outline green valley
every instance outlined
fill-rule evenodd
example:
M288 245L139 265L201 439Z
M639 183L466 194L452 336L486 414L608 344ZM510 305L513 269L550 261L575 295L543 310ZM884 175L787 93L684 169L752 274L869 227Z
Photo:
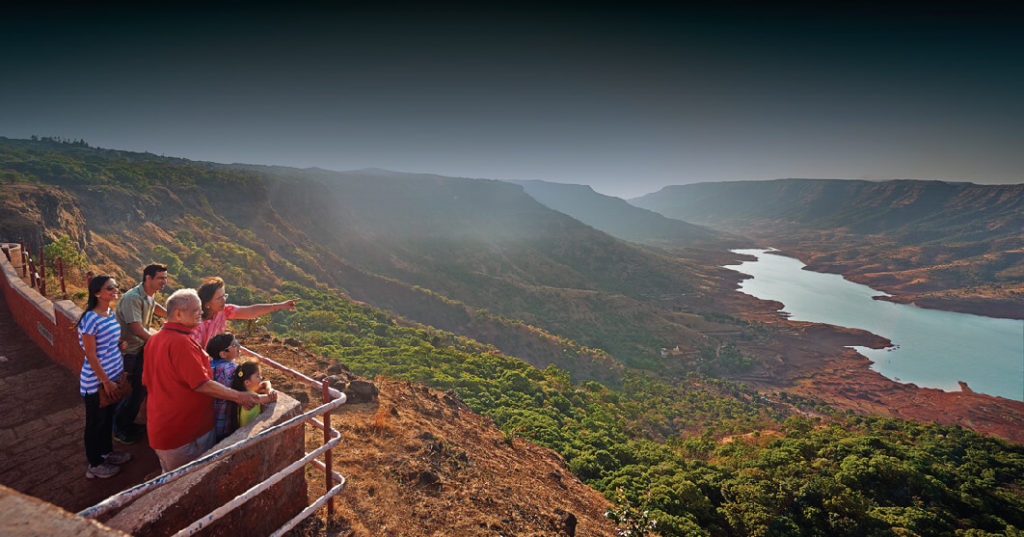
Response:
M169 264L173 287L193 286L205 275L226 278L233 303L299 298L298 309L232 325L237 333L269 332L303 341L309 350L342 362L355 373L417 382L450 392L501 427L510 446L523 438L559 452L569 471L619 504L620 527L638 529L645 510L663 536L830 535L954 535L959 536L1020 535L1024 528L1024 446L964 428L843 410L826 398L734 382L738 378L798 369L864 335L788 324L773 317L773 309L733 292L737 276L715 265L730 254L714 249L741 239L647 215L667 233L644 245L627 242L538 202L519 186L500 182L368 170L348 172L216 164L49 142L0 139L0 232L8 241L23 237L36 247L66 238L84 252L93 271L110 272L125 284L150 260ZM1016 407L983 399L1018 421Z

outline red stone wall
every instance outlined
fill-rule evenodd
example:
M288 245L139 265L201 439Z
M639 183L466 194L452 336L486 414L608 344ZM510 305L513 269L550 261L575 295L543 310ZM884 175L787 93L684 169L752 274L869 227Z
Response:
M13 317L22 330L53 360L76 373L80 372L84 357L84 352L79 344L75 324L82 311L70 301L59 301L55 303L42 296L20 278L20 274L5 255L0 255L0 274L0 286Z

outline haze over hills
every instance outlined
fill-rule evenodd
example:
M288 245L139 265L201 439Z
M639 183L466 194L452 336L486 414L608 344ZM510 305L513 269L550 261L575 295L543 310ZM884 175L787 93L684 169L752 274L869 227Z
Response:
M706 338L696 330L707 326L708 320L686 311L707 300L702 290L707 280L723 277L718 269L656 253L612 237L535 201L518 186L503 182L373 170L349 172L263 168L261 172L286 182L299 178L319 184L332 196L330 206L344 207L351 225L316 231L351 263L365 270L407 282L461 302L547 329L591 347L601 348L629 364L658 369L670 366L658 356L659 348L681 346L693 355ZM274 202L282 214L290 214L289 206ZM307 213L308 207L292 205Z
M1024 319L1024 185L985 185L908 180L878 182L820 179L783 179L771 181L708 183L668 187L629 202L671 217L738 232L757 239L765 246L775 246L800 258L814 270L840 273L849 278L895 295L895 300L929 307Z
M696 222L734 227L743 223L775 222L810 228L841 228L860 234L887 233L905 243L947 242L988 239L1019 235L1024 224L1024 184L1008 185L984 185L914 180L871 181L828 179L780 179L768 181L717 182L665 187L657 192L629 200L635 205L677 218L687 218Z
M10 230L40 242L31 226L41 224L53 240L64 229L74 230L71 238L86 249L94 263L120 267L146 264L150 258L170 260L180 281L190 284L198 277L218 273L238 285L274 289L286 278L305 283L322 282L346 290L351 296L427 324L493 343L507 352L557 364L583 376L610 380L607 367L597 367L603 350L624 363L649 369L685 371L693 365L660 358L659 348L680 346L682 357L692 361L701 347L712 344L706 334L738 330L690 312L708 303L707 282L723 280L726 271L658 254L609 236L536 202L517 186L502 182L370 171L344 173L284 168L218 165L45 142L5 141L4 169L20 183L8 192ZM190 243L211 250L211 259L226 255L266 268L252 274L224 273L206 258L196 267L185 262ZM592 365L570 363L558 336L579 342L572 355ZM38 220L29 226L13 212L28 207ZM32 185L43 178L56 186ZM541 336L533 325L556 337Z
M522 186L528 194L543 204L620 239L670 247L723 246L733 243L739 247L743 244L743 240L709 228L666 217L656 212L631 205L622 199L597 193L589 186L537 181L511 181L507 181Z

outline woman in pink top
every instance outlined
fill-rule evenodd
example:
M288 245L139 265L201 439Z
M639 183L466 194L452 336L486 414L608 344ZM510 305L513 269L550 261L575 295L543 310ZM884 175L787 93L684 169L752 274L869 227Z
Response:
M191 337L204 347L210 338L225 331L226 319L255 319L265 314L284 309L295 310L295 299L273 304L258 304L246 306L238 306L226 303L227 295L224 289L224 281L219 277L206 278L197 291L202 303L203 315L201 323L195 327Z

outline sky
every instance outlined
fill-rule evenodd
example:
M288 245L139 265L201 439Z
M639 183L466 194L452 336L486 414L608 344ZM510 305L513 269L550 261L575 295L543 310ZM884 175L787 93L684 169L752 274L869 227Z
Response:
M141 6L82 2L40 7L0 8L0 136L25 139L33 135L83 139L91 145L227 163L237 162L346 170L373 168L477 178L549 181L590 185L599 192L629 199L676 183L797 177L867 179L913 178L984 183L1024 183L1024 10L1009 2L933 2L923 6L893 2L770 3L720 0L700 6L594 2L581 6L479 3L472 7L439 4L347 3L266 8L251 4Z

